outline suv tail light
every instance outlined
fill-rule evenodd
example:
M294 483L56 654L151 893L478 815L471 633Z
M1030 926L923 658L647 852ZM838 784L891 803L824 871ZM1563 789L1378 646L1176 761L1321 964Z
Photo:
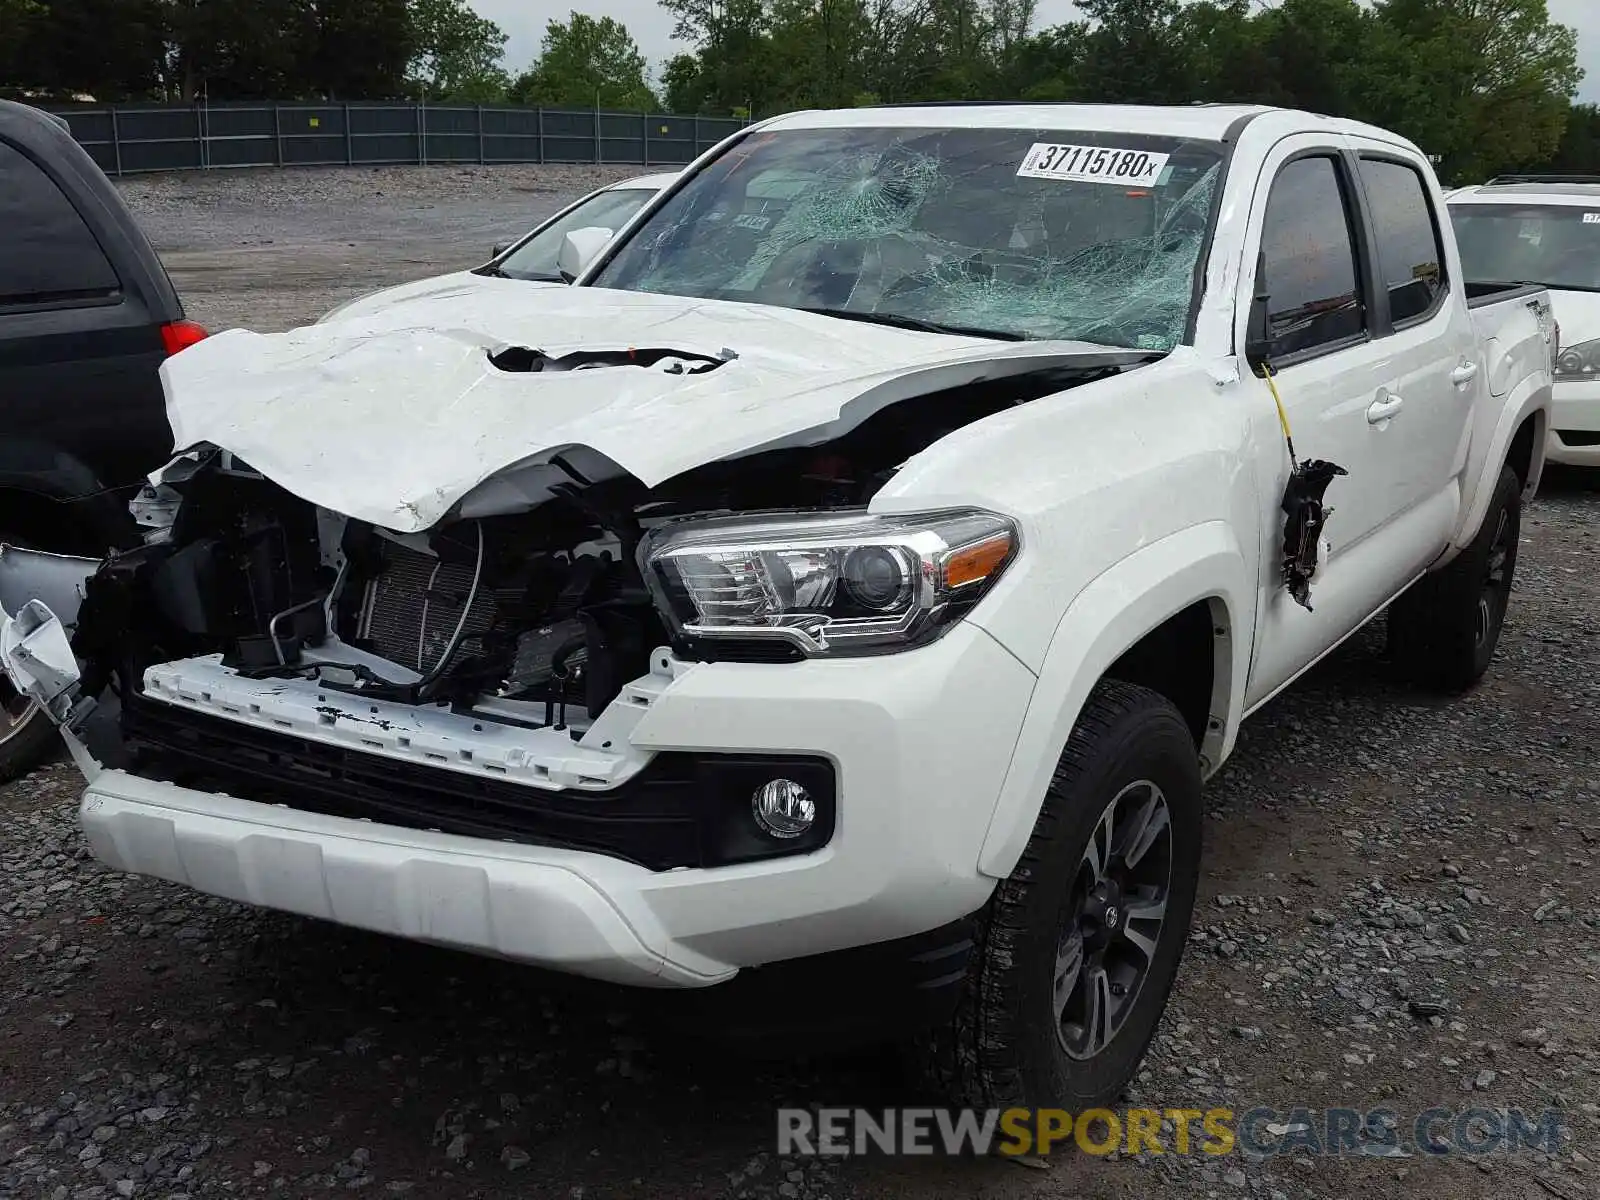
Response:
M170 357L208 337L207 330L195 322L184 320L161 325L160 331L166 354Z

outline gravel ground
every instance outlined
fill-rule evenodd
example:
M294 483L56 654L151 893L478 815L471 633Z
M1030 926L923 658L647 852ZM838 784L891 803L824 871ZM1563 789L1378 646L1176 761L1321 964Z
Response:
M164 259L191 317L214 330L242 326L270 333L310 322L340 302L385 286L477 265L489 258L493 247L521 235L585 192L641 173L640 167L574 166L462 166L276 170L134 177L121 182L124 196Z
M1198 921L1168 1016L1129 1100L1164 1108L1389 1108L1405 1130L1429 1107L1563 1111L1570 1136L1560 1152L1458 1157L1057 1156L1041 1170L1005 1162L864 1158L807 1162L772 1158L776 1105L893 1105L912 1095L889 1055L752 1063L663 1021L663 1001L247 908L99 869L74 829L75 774L56 764L0 793L0 1197L304 1197L346 1191L430 1197L1095 1197L1535 1197L1573 1200L1600 1195L1600 1022L1595 1001L1600 962L1600 771L1591 749L1600 737L1600 484L1557 476L1526 517L1517 593L1494 669L1473 694L1446 704L1399 687L1383 664L1378 631L1357 638L1248 725L1236 755L1212 787ZM140 180L125 189L163 249L197 319L279 329L373 284L459 265L602 177L590 171L435 169Z

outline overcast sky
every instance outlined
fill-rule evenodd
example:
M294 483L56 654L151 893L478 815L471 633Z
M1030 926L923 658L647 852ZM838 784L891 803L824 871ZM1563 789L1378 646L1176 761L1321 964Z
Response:
M565 14L565 8L576 7L595 16L610 15L627 25L650 61L652 73L658 73L664 60L679 49L671 38L673 19L653 0L566 0L565 5L529 5L526 0L468 0L478 12L496 21L509 36L506 59L513 73L526 67L537 54L545 25L552 13ZM1578 29L1580 65L1588 72L1580 87L1580 99L1600 102L1600 4L1593 0L1547 0L1553 19ZM1070 19L1075 14L1071 0L1039 0L1038 25L1047 26Z

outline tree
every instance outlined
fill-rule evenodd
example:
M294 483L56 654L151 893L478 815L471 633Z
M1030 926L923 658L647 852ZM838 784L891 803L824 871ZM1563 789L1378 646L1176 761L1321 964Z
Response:
M1194 97L1189 82L1188 48L1181 43L1180 0L1081 0L1079 7L1093 26L1085 40L1085 51L1078 73L1081 90L1080 98L1096 102L1180 102Z
M1572 105L1568 115L1560 144L1552 157L1540 165L1549 172L1600 175L1600 104Z
M764 0L660 0L661 6L676 17L674 36L697 45L704 85L703 111L726 115L747 104L756 111L768 111L783 104L782 92L776 85L774 51L768 29L769 13Z
M411 43L412 57L407 77L412 87L425 98L483 103L504 98L510 81L501 64L507 36L493 21L478 16L464 0L410 0Z
M673 113L698 113L704 110L709 100L709 84L704 75L700 56L693 54L679 54L670 59L663 69L661 79L664 95L664 110Z
M869 13L859 0L772 0L767 38L772 75L769 81L790 107L849 107L872 80L874 45Z
M629 30L611 17L596 18L574 11L566 23L553 19L548 22L538 61L512 85L509 98L518 104L595 107L654 112L662 106L646 81L646 62Z
M331 99L393 98L404 94L407 66L412 61L414 45L411 13L406 0L317 0L315 49L309 56L308 73L314 92Z
M1374 8L1376 37L1371 40L1365 89L1371 116L1413 139L1443 159L1443 172L1449 177L1473 178L1498 168L1522 166L1548 158L1558 148L1573 94L1582 75L1577 65L1575 31L1550 22L1545 0L1383 0Z

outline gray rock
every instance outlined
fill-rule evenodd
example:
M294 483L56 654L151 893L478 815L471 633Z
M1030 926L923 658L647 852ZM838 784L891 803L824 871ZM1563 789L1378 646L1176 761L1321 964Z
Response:
M512 1145L508 1145L502 1150L501 1159L502 1163L508 1171L516 1171L528 1165L531 1160L530 1154L522 1148Z

